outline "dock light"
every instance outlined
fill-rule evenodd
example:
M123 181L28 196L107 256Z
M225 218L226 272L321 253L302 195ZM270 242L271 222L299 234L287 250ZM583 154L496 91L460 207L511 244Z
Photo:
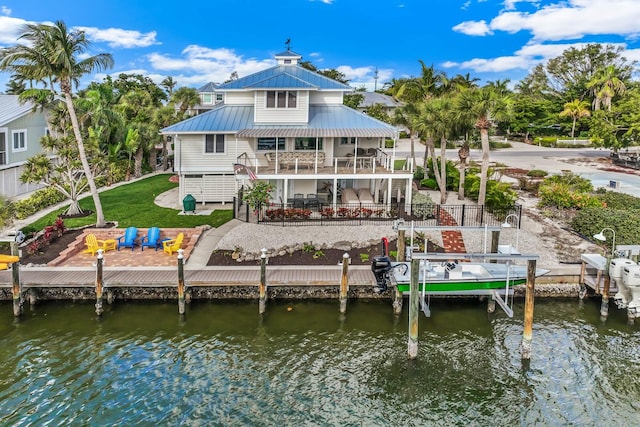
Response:
M516 250L518 250L519 244L519 235L520 223L519 225L520 220L519 216L513 213L511 214L510 214L505 217L505 221L501 225L502 228L510 228L512 227L510 223L509 222L509 218L511 217L515 218L516 222L515 224L516 228Z
M594 238L600 241L605 242L607 240L605 235L604 234L605 231L611 231L612 235L612 245L611 252L612 258L614 255L615 247L616 235L615 230L611 229L613 228L604 227L600 233L593 235Z

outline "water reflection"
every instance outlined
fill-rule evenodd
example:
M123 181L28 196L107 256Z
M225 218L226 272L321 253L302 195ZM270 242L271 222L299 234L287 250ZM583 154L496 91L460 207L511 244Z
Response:
M434 300L431 319L420 318L419 357L414 361L407 360L407 308L400 317L394 316L389 301L350 301L345 317L340 315L338 301L315 301L269 302L265 315L259 316L256 303L232 302L192 302L181 320L175 303L120 303L106 307L102 320L96 320L91 303L43 303L27 309L22 320L14 325L10 304L0 304L0 424L121 424L344 425L423 425L427 424L516 425L602 424L603 416L619 425L639 424L640 384L639 326L626 324L626 313L613 309L604 325L599 319L599 301L536 301L531 365L523 367L520 355L523 308L516 303L513 320L500 313L487 315L485 303Z

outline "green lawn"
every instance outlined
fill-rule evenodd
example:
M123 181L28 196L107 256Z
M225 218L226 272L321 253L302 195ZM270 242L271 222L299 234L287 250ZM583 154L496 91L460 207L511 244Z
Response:
M177 215L182 210L163 208L155 205L154 200L156 196L179 185L168 181L171 174L159 174L102 192L100 196L106 221L117 221L120 228L132 226L143 228L155 226L162 228L189 228L201 225L208 224L214 227L218 227L232 219L232 210L216 210L208 216L198 215ZM62 208L41 218L23 229L24 233L42 230L45 226L53 224L58 215L62 214L66 208ZM74 228L96 223L96 217L95 213L87 217L70 219L65 219L65 225L70 228ZM92 197L88 196L80 200L81 209L95 211Z

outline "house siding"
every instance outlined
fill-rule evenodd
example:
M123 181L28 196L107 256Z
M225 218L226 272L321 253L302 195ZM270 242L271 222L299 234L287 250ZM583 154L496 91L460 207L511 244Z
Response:
M254 114L256 123L307 123L309 119L309 91L298 91L297 102L297 107L289 109L265 108L266 98L266 91L255 91L255 105Z
M254 101L254 94L253 90L248 92L226 92L224 96L226 105L253 105Z
M39 113L34 113L17 119L6 125L7 131L8 153L8 164L25 162L29 158L41 152L40 138L44 136L47 125L43 114ZM12 132L18 130L26 130L27 137L26 141L27 149L24 151L13 151L13 145Z
M316 104L331 105L338 104L338 105L343 103L343 96L342 92L328 91L326 92L314 92L310 93L309 104Z
M252 159L255 155L252 144L245 140L241 141L236 141L235 135L227 134L225 137L225 153L205 153L205 139L204 135L186 135L180 136L180 146L182 150L175 153L175 170L182 174L187 173L233 173L233 164L237 162L238 155L245 153Z
M205 174L200 176L188 175L183 177L184 189L185 194L191 194L199 203L206 202L212 203L223 202L231 202L237 194L237 187L234 173L227 174Z

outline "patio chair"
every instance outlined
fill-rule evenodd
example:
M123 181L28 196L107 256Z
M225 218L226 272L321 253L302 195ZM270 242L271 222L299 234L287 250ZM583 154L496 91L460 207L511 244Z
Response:
M183 232L179 233L175 239L171 239L165 240L162 241L163 247L163 251L171 255L175 252L176 252L181 248L182 242L184 238Z
M128 227L125 231L124 235L117 238L118 242L117 248L119 251L121 247L125 247L129 248L129 247L133 250L136 245L137 235L137 227Z
M82 253L90 253L94 257L99 248L105 250L105 240L98 240L94 234L90 233L85 238L85 245L88 247Z
M317 194L307 194L307 198L306 201L307 207L311 208L314 207L318 208L320 203L319 199Z
M160 239L160 229L157 227L152 227L148 229L147 235L142 237L140 242L141 250L143 251L145 247L153 247L157 252L157 248L162 247L162 242Z

